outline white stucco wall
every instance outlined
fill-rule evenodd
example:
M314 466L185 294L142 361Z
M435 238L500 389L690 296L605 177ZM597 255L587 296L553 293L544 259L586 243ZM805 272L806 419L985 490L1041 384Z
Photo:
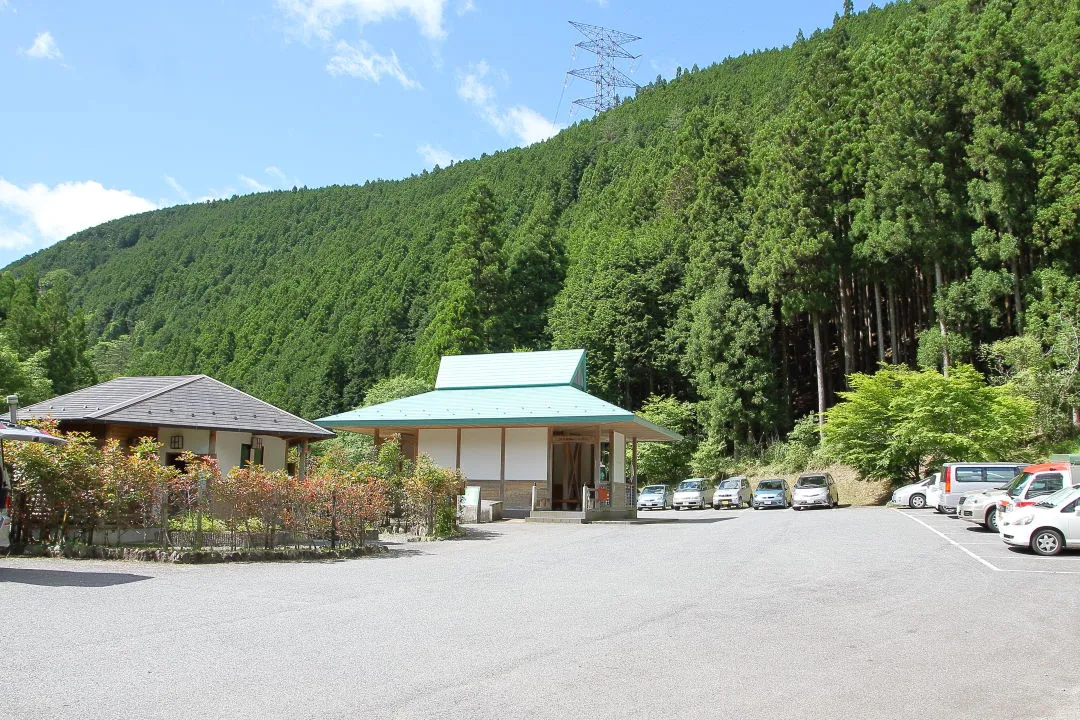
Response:
M281 437L261 435L256 437L262 438L263 444L263 464L264 468L271 471L286 470L287 452L287 442Z
M499 480L501 468L501 430L497 428L479 428L475 429L461 429L461 471L468 480Z
M451 469L456 469L457 459L457 429L419 429L418 450L420 454L426 454L440 466Z
M545 426L538 428L507 428L506 435L505 479L546 482L547 478L548 448L548 430Z
M219 431L216 438L216 452L219 466L223 475L227 473L231 468L240 465L240 457L241 445L249 443L251 437L250 433Z
M215 452L222 474L227 474L230 469L239 465L242 444L250 444L254 436L261 438L263 445L263 466L269 470L285 470L287 461L287 440L275 436L255 435L243 432L218 431L215 440ZM169 454L190 451L201 455L210 454L210 430L161 427L158 433L158 441L162 444L161 459L163 463ZM169 447L170 437L183 434L184 440L183 450L174 450Z
M198 429L166 427L158 427L158 441L162 446L160 451L162 463L168 455L188 451L198 454L209 454L209 445L210 431ZM184 438L182 449L170 449L170 441L172 437L180 434Z
M612 444L609 455L611 459L610 477L612 482L619 483L626 482L626 474L625 470L626 458L626 452L625 435L614 431Z

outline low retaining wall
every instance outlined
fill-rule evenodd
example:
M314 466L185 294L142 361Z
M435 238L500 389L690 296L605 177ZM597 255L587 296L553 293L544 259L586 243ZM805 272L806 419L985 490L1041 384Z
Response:
M270 550L196 550L129 548L78 545L50 546L36 544L26 546L21 553L10 553L27 557L48 557L78 559L95 559L193 564L233 562L302 561L354 558L385 553L389 550L381 545L370 545L362 547L341 548L336 550L307 548L301 549L289 548Z

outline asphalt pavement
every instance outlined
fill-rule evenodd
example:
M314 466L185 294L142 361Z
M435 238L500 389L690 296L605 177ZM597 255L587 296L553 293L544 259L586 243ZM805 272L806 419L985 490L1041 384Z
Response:
M14 718L679 718L986 718L1075 720L1080 714L1080 574L1047 573L1042 570L1080 570L1080 553L1057 558L1033 558L984 543L994 538L927 511L843 508L817 511L672 511L649 513L641 524L556 525L510 522L470 527L470 538L446 542L396 544L388 555L346 561L187 566L91 561L0 559L0 651L4 662L2 715Z

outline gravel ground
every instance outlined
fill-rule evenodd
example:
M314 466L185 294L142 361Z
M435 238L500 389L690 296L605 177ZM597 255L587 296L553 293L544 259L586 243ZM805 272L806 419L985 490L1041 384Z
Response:
M644 524L553 525L510 522L471 528L468 540L399 544L386 556L334 562L181 566L115 562L0 559L0 649L4 657L4 717L84 718L716 718L1079 718L1080 714L1080 574L997 572L896 510L847 508L829 511L741 511L657 512Z

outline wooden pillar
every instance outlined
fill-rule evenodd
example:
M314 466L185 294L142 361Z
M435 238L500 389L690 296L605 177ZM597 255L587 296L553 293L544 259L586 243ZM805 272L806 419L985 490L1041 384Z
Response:
M600 479L602 432L599 425L597 425L594 446L593 469L593 488L599 487Z
M636 490L637 478L637 439L636 436L632 439L631 466L631 484Z
M554 455L553 432L553 427L548 426L547 431L547 456L546 460L547 464L546 472L547 486L549 497L553 497L553 469Z
M211 430L209 436L208 456L212 459L216 459L217 455L216 451L217 431L215 430ZM287 454L287 448L286 450L286 456Z
M298 470L298 480L303 481L307 478L309 448L309 444L306 439L301 442L299 455Z
M383 441L380 432L378 428L374 429L373 437L374 447L377 453L380 448Z
M460 471L461 467L461 428L457 428L456 435L456 460L455 469Z
M506 428L500 428L500 473L499 477L500 481L505 481L506 447Z

